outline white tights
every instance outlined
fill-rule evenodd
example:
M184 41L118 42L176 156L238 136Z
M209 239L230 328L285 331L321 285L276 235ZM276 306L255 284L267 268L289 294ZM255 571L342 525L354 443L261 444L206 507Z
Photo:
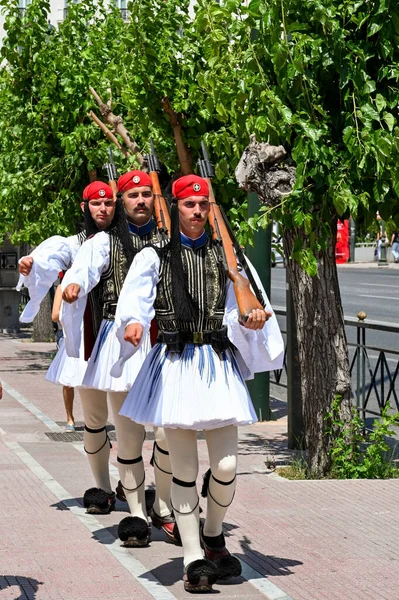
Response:
M144 464L141 457L143 443L145 436L145 428L126 417L118 414L128 392L106 392L93 389L79 388L82 404L85 424L89 431L85 427L84 436L84 444L94 478L96 482L96 486L110 493L112 490L109 472L109 463L110 447L105 428L108 417L107 394L110 403L114 419L118 449L118 468L120 477L131 514L135 516L147 519L144 481L145 477ZM160 458L156 461L162 469L155 468L156 498L154 506L155 511L162 517L170 513L170 492L171 474L163 473L171 471L168 455L159 453ZM161 449L167 450L164 432L160 427L155 429L155 440ZM91 430L100 430L95 433Z
M196 485L191 484L197 480L198 468L197 433L193 430L173 429L164 429L169 449L173 475L173 483L171 487L171 498L176 520L182 540L185 566L197 559L203 558L203 553L200 545L199 526L199 501ZM207 444L212 475L209 486L207 501L207 515L204 527L204 535L215 537L222 533L223 520L229 505L233 500L235 489L235 480L237 461L237 426L227 426L222 428L204 431ZM192 485L186 486L176 483L176 479Z

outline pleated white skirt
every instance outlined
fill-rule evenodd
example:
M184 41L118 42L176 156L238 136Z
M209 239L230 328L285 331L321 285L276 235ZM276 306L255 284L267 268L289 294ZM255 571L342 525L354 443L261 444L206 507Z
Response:
M99 332L94 346L82 384L83 387L92 388L104 391L128 391L135 380L147 355L151 348L149 336L144 340L139 349L124 365L121 377L115 378L110 375L110 370L119 358L120 352L120 344L116 336L117 329L114 321L104 319L101 324Z
M229 348L219 356L210 345L200 346L188 343L181 354L167 351L166 344L156 344L151 350L122 407L120 413L143 425L154 425L168 428L199 429L213 429L231 425L247 425L257 421L257 417L239 366L234 354Z
M64 337L60 339L59 345L59 349L48 370L46 376L46 380L52 383L73 387L77 387L81 386L87 367L87 362L82 358L75 358L69 357L66 353Z

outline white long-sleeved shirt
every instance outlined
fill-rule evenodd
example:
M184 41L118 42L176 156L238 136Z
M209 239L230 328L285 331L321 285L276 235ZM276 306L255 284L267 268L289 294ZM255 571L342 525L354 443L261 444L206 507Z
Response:
M60 271L64 271L70 267L79 250L81 243L78 235L67 237L53 236L44 241L36 248L32 252L29 256L33 258L32 270L28 276L21 275L16 288L19 292L23 285L29 289L30 300L24 310L20 317L21 322L28 323L32 321L38 312L42 301L57 278Z
M61 308L60 318L65 334L65 344L67 355L71 357L77 357L81 343L82 325L88 294L100 281L102 274L109 268L110 254L110 245L109 234L105 232L100 232L87 240L83 243L75 257L72 265L63 278L61 286L64 291L69 284L76 284L80 286L79 296L76 302L70 304L63 302Z
M144 329L142 340L148 332L151 322L155 315L154 305L159 278L160 260L154 249L145 247L134 259L124 283L118 302L115 319L117 327L117 336L121 345L120 358L111 371L111 376L118 377L122 371L124 363L136 352L139 346L135 347L123 339L125 328L132 323L140 323ZM253 378L255 372L282 369L284 354L284 344L275 314L268 320L262 330L250 330L241 325L238 321L238 309L233 287L230 281L226 299L223 324L227 326L229 339L237 348L242 359L241 365L244 377L248 379ZM266 309L272 311L271 307L256 271L248 261L249 266L259 287L262 291L266 300Z

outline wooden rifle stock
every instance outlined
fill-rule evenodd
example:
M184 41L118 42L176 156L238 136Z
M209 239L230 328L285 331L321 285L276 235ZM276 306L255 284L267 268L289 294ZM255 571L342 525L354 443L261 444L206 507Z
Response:
M169 210L165 199L162 193L159 181L158 174L156 171L150 171L149 175L151 179L154 196L154 212L157 225L158 229L162 232L167 236L170 236L171 230L171 226Z
M255 309L265 310L252 291L248 279L243 276L238 270L237 261L232 240L219 207L216 202L212 187L211 180L206 178L209 188L209 192L210 210L208 220L212 230L212 236L215 241L221 239L226 259L228 270L228 275L233 284L235 294L239 311L239 319L245 323L250 313Z
M112 190L113 194L114 201L116 201L118 189L117 187L117 183L115 179L111 179L113 180L109 180L108 183Z

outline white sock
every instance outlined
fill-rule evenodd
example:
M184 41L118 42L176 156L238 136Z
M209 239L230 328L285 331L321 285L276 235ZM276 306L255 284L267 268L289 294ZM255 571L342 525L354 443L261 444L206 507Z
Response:
M222 533L223 521L228 508L233 499L236 485L237 445L237 427L233 426L228 426L219 429L211 430L205 432L212 473L210 478L207 499L207 515L204 527L204 535L212 537L216 537Z
M168 445L174 480L195 484L189 487L178 484L174 481L171 486L171 501L182 542L185 566L195 560L203 558L203 552L200 544L199 527L199 510L198 493L195 483L198 473L197 433L193 430L171 429L164 429Z
M172 472L170 459L164 429L159 427L154 427L154 435L155 439L153 461L156 494L153 507L156 514L161 517L170 515L172 511L170 500L171 496L171 490Z

